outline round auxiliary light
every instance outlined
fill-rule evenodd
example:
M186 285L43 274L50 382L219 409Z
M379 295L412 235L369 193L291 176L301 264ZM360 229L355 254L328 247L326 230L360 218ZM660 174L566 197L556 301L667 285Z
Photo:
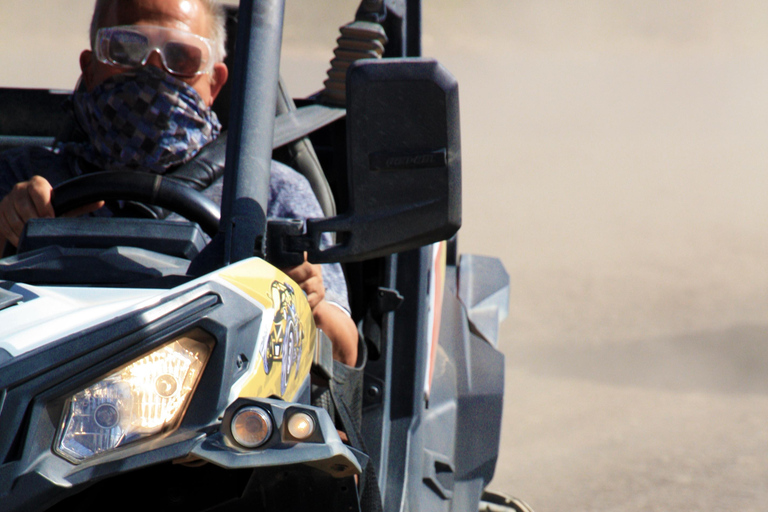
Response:
M314 433L315 427L315 423L313 419L309 414L302 412L297 412L292 414L287 423L287 428L290 435L299 440L304 440L310 437Z
M268 413L263 409L253 406L241 408L234 416L231 423L231 432L236 442L247 448L254 448L260 446L268 440L273 430L273 423Z

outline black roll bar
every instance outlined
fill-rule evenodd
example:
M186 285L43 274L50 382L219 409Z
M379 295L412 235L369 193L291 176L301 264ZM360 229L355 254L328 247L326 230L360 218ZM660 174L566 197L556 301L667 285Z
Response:
M263 255L274 127L285 0L241 0L236 45L238 49L234 57L233 83L222 206L221 228L225 238L223 261L225 265L256 255Z

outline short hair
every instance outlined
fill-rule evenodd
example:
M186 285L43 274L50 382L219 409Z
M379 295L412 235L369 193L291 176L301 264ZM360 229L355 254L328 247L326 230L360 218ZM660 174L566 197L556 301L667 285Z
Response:
M212 57L214 62L223 62L226 56L226 14L223 5L217 0L198 0L205 10L210 19L210 27L209 39L213 40ZM101 26L102 19L105 11L110 2L120 0L96 0L90 27L90 36L91 50L95 49L96 39L97 32Z

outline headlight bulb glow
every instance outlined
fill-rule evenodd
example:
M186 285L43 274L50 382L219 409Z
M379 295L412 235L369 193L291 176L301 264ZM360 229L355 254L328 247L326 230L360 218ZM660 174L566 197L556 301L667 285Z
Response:
M287 428L290 435L297 439L302 441L307 439L314 433L315 427L315 423L312 417L308 414L304 412L295 412L290 417L287 424Z

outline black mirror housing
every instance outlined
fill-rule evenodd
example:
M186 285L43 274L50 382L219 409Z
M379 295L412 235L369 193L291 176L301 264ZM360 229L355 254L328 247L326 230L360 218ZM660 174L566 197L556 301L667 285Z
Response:
M434 59L409 58L358 61L350 67L347 76L347 142L348 152L349 210L342 215L326 219L312 219L307 222L307 234L317 242L322 232L336 232L337 244L319 251L314 243L308 258L315 263L359 261L412 249L449 238L457 232L461 224L461 164L458 85L456 79Z

